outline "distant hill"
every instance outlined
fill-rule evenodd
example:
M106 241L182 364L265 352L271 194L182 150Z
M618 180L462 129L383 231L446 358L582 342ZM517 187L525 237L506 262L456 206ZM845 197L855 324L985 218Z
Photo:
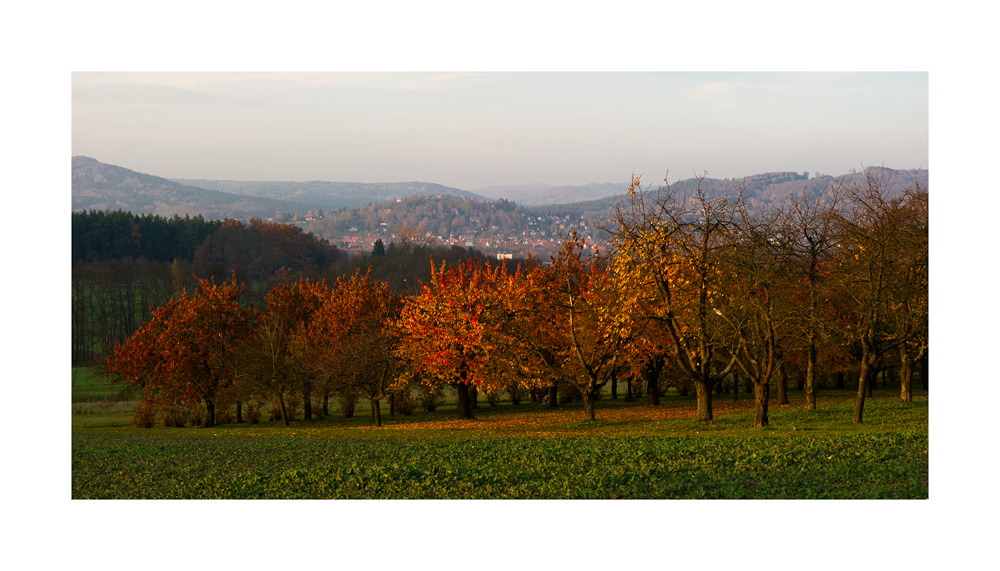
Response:
M141 173L125 168L103 163L89 157L75 156L72 160L72 211L79 212L85 210L123 210L138 214L144 213L166 215L200 215L207 219L242 218L254 217L263 218L274 217L278 211L294 212L318 209L319 205L226 193L178 183L163 178Z
M628 187L628 183L592 183L580 186L555 186L542 183L493 186L479 189L475 192L493 198L502 198L516 202L524 206L534 206L596 200L610 196L624 194Z
M731 179L703 178L700 185L708 193L735 195L739 186L743 185L743 194L752 210L768 204L780 203L790 195L796 195L805 190L814 196L830 192L834 183L847 182L861 182L865 179L863 173L857 172L836 176L819 174L813 178L793 172L776 172ZM527 212L548 213L560 215L612 211L617 203L627 197L626 192L593 200L570 200L564 203L543 204L526 207ZM897 170L883 167L869 167L875 171L885 171L890 184L899 191L918 181L924 188L928 187L928 169ZM671 187L683 192L692 193L699 186L696 177L670 183ZM651 188L656 189L655 183Z
M344 235L388 232L398 226L420 227L440 240L466 235L496 240L503 236L502 248L516 235L520 243L550 241L562 231L610 224L616 204L626 196L627 184L602 183L559 187L539 183L527 185L486 187L478 192L505 197L494 201L477 194L433 183L415 182L390 183L312 182L260 182L180 179L170 180L103 163L87 157L73 157L73 210L124 210L139 213L203 215L206 219L259 217L266 220L283 211L290 221L295 213L309 222L310 231L333 240L343 240ZM733 194L741 185L750 210L777 203L804 190L815 196L829 191L836 182L863 181L863 173L855 172L835 177L792 172L774 172L733 179L702 178L701 185L708 193ZM882 167L870 167L885 171L891 184L900 190L916 181L928 187L928 169L895 170ZM692 192L699 182L692 178L670 184L682 192Z
M836 183L864 182L864 173L854 172L836 177L819 174L813 178L793 172L777 172L750 176L737 179L719 179L705 178L701 180L701 186L708 194L735 195L739 186L743 186L743 193L751 213L766 206L779 204L791 195L798 195L804 190L812 196L830 193ZM615 205L629 197L624 193L595 200L567 202L563 204L548 204L525 207L524 211L530 216L547 216L579 218L585 219L591 228L611 226L614 217ZM918 182L925 188L929 188L928 169L897 170L883 167L869 167L870 170L885 171L890 186L898 191ZM670 183L671 187L689 195L695 191L699 180L692 178ZM606 238L604 232L596 232L595 236L602 240ZM653 184L651 190L657 187Z
M415 195L432 196L436 194L453 196L483 201L493 201L487 197L470 192L433 183L417 182L377 183L314 181L302 182L280 181L243 181L188 179L171 179L176 183L241 195L319 205L322 209L357 208L401 198L408 198Z

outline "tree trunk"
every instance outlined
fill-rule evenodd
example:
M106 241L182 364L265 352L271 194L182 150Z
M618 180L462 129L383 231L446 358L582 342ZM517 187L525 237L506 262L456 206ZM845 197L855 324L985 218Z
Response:
M877 382L877 378L878 370L873 367L868 369L868 375L865 383L866 389L866 398L872 398L873 386Z
M807 369L805 373L804 382L804 389L806 398L807 410L813 411L816 410L816 388L815 375L816 377L815 363L817 358L815 345L811 342L808 349Z
M283 394L279 394L278 397L282 420L285 427L289 427L290 426L287 409L284 401Z
M733 401L736 402L738 401L739 385L739 381L738 377L735 372L731 374L731 379L733 387Z
M787 373L783 362L779 367L775 375L778 394L778 405L788 405L789 403L787 396Z
M769 382L765 381L763 383L754 383L755 415L755 428L762 428L768 426L768 409L769 387Z
M627 379L627 388L626 401L629 402L633 401L634 399L632 388L632 381L631 376Z
M323 395L322 414L323 418L326 418L329 414L329 393L325 390Z
M207 414L205 424L205 428L211 428L215 426L215 403L209 400L206 400L206 404Z
M912 403L912 364L905 364L901 367L900 376L901 392L900 397L902 402L908 403Z
M845 372L841 371L837 373L836 388L839 390L844 390L845 386Z
M375 426L380 428L382 425L381 419L380 404L380 399L371 399L371 404L374 418Z
M853 420L853 424L857 425L863 423L863 411L868 381L870 376L870 369L867 360L867 355L863 357L859 375L858 390L854 409Z
M644 366L643 371L647 384L648 404L652 406L656 406L660 404L659 396L659 387L658 380L665 363L665 357L659 356L650 361Z
M694 381L696 391L697 399L698 419L702 421L710 421L713 419L712 412L712 385L710 381L705 381L702 377Z
M458 407L459 419L471 419L472 417L469 399L468 383L459 382L453 384L458 394Z
M550 408L554 408L558 405L557 401L558 395L558 383L556 380L549 388L549 400L548 405Z
M900 368L901 401L905 403L912 403L912 384L911 386L913 365L912 357L905 343L901 343L899 347L901 367Z
M243 422L242 411L242 403L237 401L236 406L236 423L239 423L238 424Z
M471 408L478 408L478 389L476 385L472 384L468 384L469 403Z
M618 399L617 390L617 372L612 372L611 377L611 399Z
M591 389L583 392L585 413L585 417L587 421L595 421L594 401L595 403L594 393Z
M390 410L390 417L394 416L395 410L395 393L391 393L388 397L389 404Z

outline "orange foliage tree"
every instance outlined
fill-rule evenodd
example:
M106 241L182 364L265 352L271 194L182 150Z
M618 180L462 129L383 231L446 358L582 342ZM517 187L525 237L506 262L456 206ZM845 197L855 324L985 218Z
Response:
M586 420L595 420L594 403L601 389L624 364L622 357L624 347L635 331L631 308L635 301L634 293L618 288L613 275L600 268L596 259L583 260L583 242L573 232L549 266L533 262L523 279L510 279L507 296L511 318L505 321L505 328L510 331L510 354L520 356L521 363L538 378L551 377L570 384L583 394Z
M296 340L309 325L314 314L329 299L331 292L324 282L312 282L304 279L292 284L280 284L269 291L266 297L266 311L255 313L253 330L246 343L241 361L241 369L257 392L278 403L284 425L289 427L290 419L285 396L290 390L301 389L306 407L305 420L311 420L311 393L313 381L312 372L296 350Z
M395 363L393 357L395 338L386 328L397 318L401 301L399 296L384 282L371 280L371 269L364 276L358 271L350 278L339 277L331 288L331 292L308 325L301 329L295 340L296 351L314 372L345 399L360 395L370 400L375 426L381 426L380 401L387 398L395 379Z
M629 198L617 206L614 223L606 229L612 236L612 269L623 290L635 292L642 308L642 317L652 327L660 327L670 340L668 349L680 370L694 382L697 395L698 419L705 421L712 420L712 387L727 376L737 362L732 357L724 367L717 360L727 344L724 335L725 324L712 310L723 283L722 265L727 246L727 229L733 224L736 199L711 194L701 188L701 178L691 196L667 185L651 192L642 188L639 178L633 178L629 190Z
M469 390L470 384L488 390L502 390L505 380L502 375L493 374L498 363L497 359L508 344L502 327L507 305L498 288L504 267L491 268L474 260L448 268L443 265L436 269L432 260L432 277L429 283L422 285L420 294L406 298L395 330L400 342L394 353L407 367L402 380L415 379L431 387L448 384L458 392L459 419L472 418Z
M241 307L238 301L244 289L231 281L219 286L201 279L192 297L185 293L154 312L152 319L121 345L117 344L108 360L108 373L114 381L131 383L141 389L147 402L167 404L179 400L205 403L207 413L205 427L215 426L215 405L235 383L237 376L235 364L238 348L249 333L249 310Z

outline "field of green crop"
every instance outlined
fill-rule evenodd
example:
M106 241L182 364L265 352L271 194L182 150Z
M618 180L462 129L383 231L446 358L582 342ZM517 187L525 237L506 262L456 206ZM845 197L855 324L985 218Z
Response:
M73 498L926 498L928 493L927 434L912 433L799 439L761 437L740 439L693 437L642 437L498 438L427 440L371 438L341 439L79 434L73 437Z
M715 422L694 421L690 398L667 398L660 407L606 400L598 404L598 422L584 423L577 402L551 411L535 405L480 407L473 421L455 421L451 410L386 418L386 426L377 430L364 413L349 419L334 417L284 428L280 423L232 424L211 428L134 428L127 425L127 415L114 420L112 406L104 417L75 417L72 444L72 498L928 498L928 441L926 396L909 406L887 397L869 400L864 426L850 424L851 401L847 394L821 400L820 409L812 413L799 406L773 407L771 428L754 430L749 402L720 404Z

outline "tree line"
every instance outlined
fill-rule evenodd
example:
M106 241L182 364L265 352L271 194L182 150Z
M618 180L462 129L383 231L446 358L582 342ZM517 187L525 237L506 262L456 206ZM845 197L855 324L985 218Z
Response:
M120 210L72 213L72 360L75 365L87 364L109 354L115 343L121 343L152 317L152 308L163 306L185 288L193 288L197 282L194 275L210 278L234 275L244 283L250 284L246 302L261 304L268 289L280 281L291 281L303 274L319 278L342 256L337 248L304 232L296 226L251 220L248 224L236 220L207 221L200 217L165 217L153 215L135 215Z
M233 276L245 289L240 303L264 308L266 293L276 285L293 283L301 278L330 281L372 266L372 278L389 283L393 290L401 293L430 278L429 261L431 256L448 263L461 263L471 258L491 263L482 252L456 247L437 247L417 242L414 235L401 230L380 256L352 256L296 226L252 220L247 223L235 220L207 221L200 217L167 217L133 214L122 211L91 211L73 214L72 324L72 363L77 367L106 359L116 342L121 343L152 317L152 309L164 305L183 290L194 290L200 278L214 279L218 284Z
M213 425L216 405L235 407L237 419L270 401L288 424L288 398L305 405L305 419L328 414L329 399L338 399L346 415L361 397L371 402L374 422L381 425L380 402L389 401L390 412L406 409L414 393L432 401L446 384L458 394L458 417L470 419L478 391L492 399L505 390L515 403L526 394L548 393L548 404L555 406L559 389L569 387L583 399L585 419L595 420L594 404L609 383L615 397L619 380L643 380L650 404L657 405L663 377L684 393L695 390L699 420L712 420L712 394L744 382L754 390L755 427L767 426L771 384L776 381L778 402L787 404L786 379L799 371L808 409L816 408L816 388L820 372L857 375L854 423L863 423L864 406L879 371L892 364L900 367L901 400L911 401L914 369L927 381L927 190L918 184L894 190L884 171L872 170L862 179L839 185L822 196L805 192L780 204L750 210L739 186L725 195L695 187L650 186L635 178L607 228L613 247L601 257L587 257L577 234L567 235L562 249L546 263L533 259L507 266L471 257L460 263L431 262L429 279L400 291L358 269L350 276L274 284L258 309L239 303L246 288L233 272L221 285L203 278L189 295L186 289L151 316L133 336L115 346L107 364L110 375L143 391L143 411L191 402L204 403L207 425Z

